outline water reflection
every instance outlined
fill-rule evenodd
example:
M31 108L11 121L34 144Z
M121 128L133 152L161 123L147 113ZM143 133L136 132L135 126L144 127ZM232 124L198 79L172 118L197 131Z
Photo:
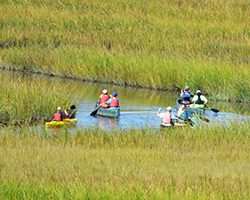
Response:
M72 88L71 92L73 97L78 97L80 103L77 109L76 116L79 120L77 124L78 128L89 128L98 127L101 129L134 129L146 127L159 128L161 120L156 115L157 111L159 107L165 108L169 106L173 107L172 112L177 115L176 103L176 99L180 96L178 91L172 93L154 90L141 89L137 88L116 86L115 85L92 83L85 83L81 81L51 77L39 75L30 75L18 73L14 73L7 71L1 71L5 76L9 76L11 82L14 84L17 77L23 79L23 81L29 81L31 82L35 79L47 84L67 84L67 87ZM209 107L217 109L221 111L217 114L209 110L206 111L206 115L203 117L208 118L209 122L196 118L192 119L198 124L203 124L222 123L220 124L228 123L232 120L242 121L246 119L245 116L249 116L250 109L247 104L229 103L214 101L208 97L209 101ZM94 105L103 89L107 89L109 93L116 91L120 100L121 115L119 119L110 119L95 117L88 115L94 110Z

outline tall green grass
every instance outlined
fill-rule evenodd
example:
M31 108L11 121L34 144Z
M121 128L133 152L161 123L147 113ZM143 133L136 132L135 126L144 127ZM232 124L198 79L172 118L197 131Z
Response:
M22 42L23 48L12 46L1 50L0 65L11 65L22 69L27 68L46 73L92 81L109 82L122 85L128 85L160 89L171 88L172 83L177 83L181 86L189 85L195 90L200 89L217 99L235 101L248 101L249 94L248 65L250 52L249 45L249 20L250 2L241 0L219 1L212 0L206 1L135 1L131 0L125 1L81 1L75 0L70 2L65 0L52 2L45 0L27 1L10 0L1 2L0 9L3 14L0 23L0 37L2 42L16 41Z
M0 101L0 112L1 114L0 119L1 123L10 125L13 124L29 124L33 123L37 121L50 120L53 118L53 115L56 110L57 106L62 106L63 110L69 108L72 102L78 102L73 95L75 94L71 92L73 88L66 84L63 85L57 82L53 83L45 79L42 81L35 79L24 78L21 76L6 76L5 73L0 73L0 78L2 83L0 87L1 94Z
M173 199L248 199L250 183L248 170L250 145L249 124L245 124L219 127L213 126L207 127L205 132L203 128L191 129L169 129L159 132L147 129L124 131L120 130L106 131L97 129L93 130L76 130L72 131L66 130L47 132L43 130L28 128L20 131L14 129L2 130L0 137L0 148L1 164L0 179L1 197L6 199L34 198L39 199L43 198L50 199L83 199L87 198L94 199Z
M105 51L94 49L76 48L72 46L57 48L49 51L46 49L39 49L35 47L2 50L2 61L10 64L16 68L22 70L30 70L36 72L40 72L57 76L73 78L86 81L99 81L105 83L114 83L118 85L127 85L152 88L154 89L169 90L174 89L171 84L175 84L181 87L184 87L189 84L194 94L197 89L201 89L203 93L207 93L210 97L221 100L242 101L248 102L250 89L248 64L237 61L225 60L211 58L193 57L195 58L180 57L176 55L170 55L165 53L151 54L143 52L134 53L129 51L124 52L118 51Z

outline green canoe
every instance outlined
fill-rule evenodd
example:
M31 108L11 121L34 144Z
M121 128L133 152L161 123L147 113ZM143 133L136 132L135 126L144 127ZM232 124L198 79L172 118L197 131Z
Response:
M195 107L188 107L187 105L186 109L190 114L194 114L192 113L199 115L197 116L201 116L205 114L205 107L201 108ZM180 108L182 104L181 105L181 100L179 97L177 100L177 108Z
M110 118L119 118L120 114L120 109L118 108L119 109L110 110L107 108L99 108L96 113L97 116L105 117Z

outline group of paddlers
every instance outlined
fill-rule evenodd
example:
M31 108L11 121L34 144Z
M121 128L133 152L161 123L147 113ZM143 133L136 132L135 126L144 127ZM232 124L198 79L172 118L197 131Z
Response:
M99 97L100 101L96 102L96 105L94 106L104 108L111 110L118 109L119 105L119 98L116 96L118 95L117 92L113 92L112 94L108 95L108 92L105 88L102 92L102 93Z
M195 96L191 95L192 94L188 91L190 90L189 86L186 86L184 90L185 91L181 90L180 96L182 99L182 100L181 104L191 107L205 107L208 102L208 101L205 96L202 95L200 90L198 90L197 89L196 94ZM191 102L191 98L192 96L192 100Z
M183 92L182 88L181 90L180 97L182 98L181 101L181 106L178 110L177 116L176 116L171 113L172 109L171 107L167 107L167 112L163 113L161 113L159 112L163 109L161 108L160 107L156 115L162 119L162 121L161 125L169 127L174 125L173 122L173 121L177 121L182 120L180 121L185 122L190 121L194 114L190 114L186 109L187 105L189 107L193 107L204 108L208 102L208 101L205 96L201 95L201 91L199 90L196 91L196 95L194 96L188 91L190 90L189 86L186 86ZM192 97L192 102L191 100Z

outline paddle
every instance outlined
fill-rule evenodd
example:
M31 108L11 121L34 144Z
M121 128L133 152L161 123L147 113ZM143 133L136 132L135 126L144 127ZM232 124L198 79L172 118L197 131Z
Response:
M95 116L96 115L98 111L101 106L99 105L95 110L90 113L91 116Z
M180 90L181 92L182 89L177 86L173 84L173 86ZM195 96L191 94L191 97Z
M206 105L204 106L206 107L212 111L216 113L220 112L219 111L219 110L212 108L211 108ZM182 89L178 87L173 84L173 86L180 90ZM194 96L192 95L191 95L192 97Z
M201 116L200 119L201 119L206 122L210 122L210 120L206 118Z
M216 113L220 112L219 111L219 110L212 108L211 108L206 105L204 106L206 107L212 111Z

